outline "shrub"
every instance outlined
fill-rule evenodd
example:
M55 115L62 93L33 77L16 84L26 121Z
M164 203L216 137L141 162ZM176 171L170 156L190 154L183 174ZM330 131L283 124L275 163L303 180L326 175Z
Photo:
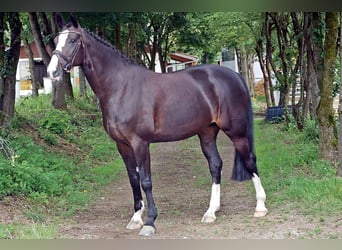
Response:
M25 98L16 104L16 115L14 119L14 125L6 135L8 146L15 154L16 158L6 157L0 153L0 197L13 195L26 196L35 203L40 202L44 205L53 204L59 212L70 214L77 208L84 205L98 187L107 183L123 170L122 162L117 153L115 144L109 139L102 126L100 111L85 99L78 104L70 104L67 110L56 110L51 107L49 96L42 95L37 98Z

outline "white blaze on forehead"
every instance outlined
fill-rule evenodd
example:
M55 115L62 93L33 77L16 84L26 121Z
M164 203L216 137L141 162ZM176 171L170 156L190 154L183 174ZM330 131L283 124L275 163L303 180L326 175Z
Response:
M64 30L66 31L61 32L58 38L58 42L56 46L56 50L62 51L63 47L65 46L66 40L69 34L69 30Z
M50 77L50 78L54 78L53 75L53 71L54 73L57 69L58 63L58 58L56 55L52 55L50 62L48 66L47 71ZM66 30L61 33L60 34L58 38L58 42L56 46L56 50L61 51L62 51L63 47L65 46L66 40L69 34L69 32L70 31Z

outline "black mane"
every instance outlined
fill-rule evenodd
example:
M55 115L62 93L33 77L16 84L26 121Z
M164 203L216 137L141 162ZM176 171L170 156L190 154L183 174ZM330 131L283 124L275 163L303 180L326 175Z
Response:
M120 51L117 49L116 49L114 45L113 45L109 42L105 40L93 32L88 29L84 29L84 31L96 40L102 44L113 50L113 51L126 61L131 64L137 64L133 59L129 58Z

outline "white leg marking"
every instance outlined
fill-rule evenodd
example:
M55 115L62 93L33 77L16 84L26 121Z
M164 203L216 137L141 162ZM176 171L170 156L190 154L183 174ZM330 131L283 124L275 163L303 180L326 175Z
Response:
M144 224L142 220L142 215L144 211L145 208L144 203L145 202L141 201L142 205L141 209L135 212L133 216L128 224L126 228L131 230L140 229L143 225Z
M265 206L266 195L261 183L260 179L254 172L254 176L252 179L256 192L257 205L256 206L255 210L254 217L262 217L266 215L268 211L266 207Z
M220 184L215 184L215 182L212 186L211 191L211 197L209 207L202 219L201 222L206 223L210 223L215 221L216 219L215 212L219 210L220 208Z
M61 80L59 79L55 79L53 76L53 71L54 73L57 69L58 63L58 58L56 55L52 55L50 62L48 66L47 71L50 77L51 78L57 80ZM56 50L61 51L62 51L63 47L65 46L66 40L68 36L69 32L68 30L61 32L58 38L58 42L56 46Z

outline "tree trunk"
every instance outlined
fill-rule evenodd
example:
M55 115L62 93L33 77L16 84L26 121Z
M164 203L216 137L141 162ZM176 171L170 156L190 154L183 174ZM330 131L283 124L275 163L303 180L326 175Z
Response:
M6 46L4 42L5 21L5 14L4 12L0 12L0 69L5 69L6 62L6 58L5 54ZM4 75L3 75L0 70L0 125L2 125L6 114L3 113L3 106L5 91L5 80Z
M304 53L305 53L306 57L306 65L305 76L302 73L302 77L305 77L306 97L306 100L304 106L304 114L306 118L309 113L311 117L315 119L317 118L316 113L316 106L314 109L313 106L314 101L313 90L314 86L317 86L317 73L315 72L314 63L314 58L312 40L312 32L313 24L312 20L313 18L311 13L304 13L304 16L307 23L306 30L305 28L303 33L304 37L304 40L306 45Z
M338 33L338 14L335 12L327 12L325 20L326 24L326 28L324 48L323 65L323 77L318 83L321 97L317 112L319 129L319 153L320 157L333 163L335 159L335 155L337 148L337 131L336 131L333 107L333 96L332 98L333 91L334 71L336 67L336 60L337 50L336 46Z
M153 37L152 43L152 47L150 53L150 57L151 59L149 67L150 70L155 71L156 57L158 50L158 46L157 48L158 42L158 37L159 36L155 35Z
M70 100L74 100L73 88L71 80L70 74L69 72L65 72L63 73L63 77L65 92L65 96Z
M249 86L248 79L248 69L247 56L246 51L243 45L240 50L239 70L241 75L247 84L247 86Z
M3 114L0 114L0 124L3 125L7 122L11 123L14 115L15 94L16 76L17 65L18 63L20 51L20 44L21 24L18 12L11 12L4 15L6 15L8 15L8 20L10 32L10 45L7 51L3 43L3 36L4 21L4 17L1 13L0 18L1 28L0 38L1 40L0 45L0 49L4 49L4 51L1 51L1 58L2 62L0 62L1 69L0 80L0 112Z
M55 48L55 44L53 39L54 37L55 36L51 36L52 32L52 28L50 24L49 23L47 16L45 12L41 12L39 13L42 21L42 32L44 36L44 37L47 41L47 45L50 49L52 52Z
M79 67L79 96L82 97L87 97L87 88L85 76L83 71L81 67Z
M121 51L122 51L121 34L121 25L119 22L115 24L114 27L115 34L114 35L114 41L115 41L114 43L117 49Z
M133 23L129 23L128 26L128 32L127 49L127 56L137 62L138 62L137 57L136 39L135 30L135 24Z
M42 34L41 36L41 31L38 20L37 15L35 12L29 12L29 19L33 35L39 53L42 58L45 65L48 66L48 65L50 61L50 56L47 51L44 44Z
M275 105L275 101L274 97L273 86L271 71L271 65L273 49L272 50L273 46L271 37L272 33L272 29L268 16L267 12L265 15L265 22L264 20L265 26L266 48L266 60L265 67L267 71L267 74L269 78L269 81L264 83L265 85L265 91L268 91L270 96L270 101L272 105Z
M168 55L169 51L169 35L170 34L166 33L163 40L165 44L164 49L162 49L162 46L159 42L159 60L161 68L161 72L164 73L166 72L167 60ZM188 65L184 66L187 67L187 66Z
M339 163L336 175L342 177L342 30L340 27L340 41L339 45L340 59L340 73L339 100L339 107L338 111L339 115L339 149ZM340 11L340 24L342 24L342 14Z
M309 62L309 74L312 73L309 79L311 80L312 88L311 87L312 102L311 113L314 118L317 118L317 112L320 101L320 92L318 84L319 81L322 81L323 63L323 49L322 45L324 40L323 25L321 15L319 12L312 12L312 39L308 41L313 45L308 46L309 52L308 50Z
M256 50L257 55L259 60L260 67L262 71L263 75L264 85L264 91L266 102L267 107L268 107L272 106L271 101L270 93L269 89L270 83L270 77L266 68L266 65L264 57L263 48L263 43L261 39L259 39L257 43Z
M65 96L65 92L64 81L62 80L58 82L56 81L54 81L52 85L52 104L55 109L66 109L67 105L66 106Z
M307 29L307 20L302 14L298 14L294 12L290 12L293 27L295 44L297 44L297 58L295 61L294 67L290 67L290 74L289 83L292 83L292 96L291 100L293 117L294 117L296 121L297 127L300 131L303 130L306 116L305 118L304 112L305 114L304 104L306 101L305 88L304 86L306 82L306 67L304 67L305 52L305 45L304 38L303 34L305 29ZM298 83L297 78L299 74L299 99L296 98ZM303 22L299 22L300 17L302 16Z
M37 82L36 75L33 73L35 72L34 68L35 70L34 58L32 50L28 41L27 38L22 38L23 42L26 53L28 57L29 65L29 69L31 77L32 89L32 95L33 97L37 97L39 93L38 94L39 87L38 80Z
M29 12L29 17L31 28L36 45L39 53L42 58L45 65L48 66L51 58L44 44L43 39L42 33L49 32L49 30L53 31L56 27L55 19L53 18L50 19L51 23L51 29L46 28L42 28L46 31L42 32L41 31L38 20L37 14L34 12ZM69 82L64 83L62 84L57 82L53 82L54 86L52 90L52 105L57 109L62 109L66 108L65 94L68 93L71 98L73 98L73 95L70 95L70 86ZM48 25L47 20L43 21L44 25ZM65 87L68 87L69 91L67 92L65 91ZM64 76L63 79L67 79ZM59 85L61 87L55 87Z
M287 27L288 25L288 20L284 13L279 15L277 13L273 13L269 15L272 19L276 29L277 39L279 51L280 67L278 68L275 63L272 57L270 59L270 63L277 79L280 85L279 89L280 91L280 96L279 105L283 107L287 107L289 94L289 79L288 72L289 74L288 66L288 62L293 58L289 58L288 51L289 46L288 31ZM286 117L286 112L285 115Z
M58 32L58 28L56 22L57 14L56 12L52 12L50 15L50 19L51 29L52 35L56 35ZM52 38L53 40L53 37ZM55 47L55 44L54 45Z
M247 57L248 76L248 80L247 82L249 86L250 96L254 98L255 96L255 82L254 65L254 60L255 54L248 54Z
M161 72L164 73L166 72L166 63L164 59L164 57L161 46L158 46L159 63L160 64Z

